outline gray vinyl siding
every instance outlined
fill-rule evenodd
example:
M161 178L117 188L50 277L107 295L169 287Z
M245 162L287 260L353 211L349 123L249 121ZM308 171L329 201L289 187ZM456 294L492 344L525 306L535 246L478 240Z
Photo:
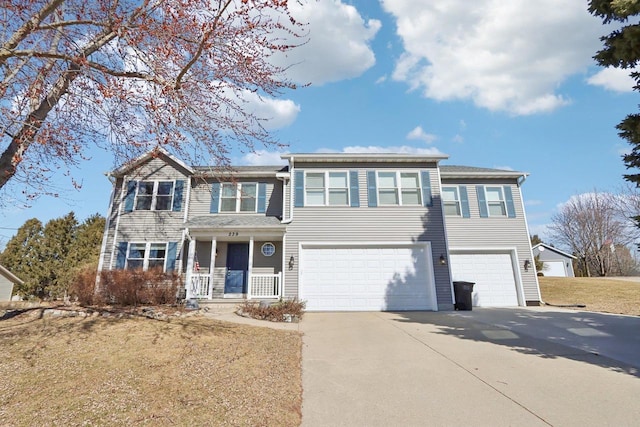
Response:
M447 253L440 199L440 187L435 163L426 165L422 164L317 164L307 165L298 163L295 168L307 170L358 170L358 178L360 207L319 206L294 208L293 220L287 228L285 253L287 264L290 256L294 256L293 268L285 270L285 295L289 297L298 296L299 256L299 244L311 242L374 242L378 243L391 242L405 243L422 242L431 242L437 301L440 310L452 309L451 285L448 268L439 264L439 256ZM433 200L433 207L409 206L390 206L368 207L367 194L367 170L412 170L428 170Z
M469 204L470 218L451 216L445 217L449 247L454 249L459 248L469 249L516 248L525 301L539 301L538 284L534 268L530 268L527 273L523 266L525 260L529 259L532 264L531 248L522 201L521 191L514 180L501 179L497 180L461 180L443 179L442 186L466 186ZM516 218L500 217L491 217L481 218L476 189L477 185L492 186L511 186Z
M148 161L124 177L119 177L115 183L115 194L112 208L108 215L109 222L108 226L106 250L104 256L103 270L115 269L114 249L119 242L155 242L159 243L178 242L178 249L177 258L181 258L182 240L182 234L184 219L184 211L187 206L188 183L189 179L182 168L170 161L166 161L162 158L153 158ZM126 189L126 182L131 181L185 180L185 184L182 196L183 198L181 211L140 211L124 212L123 200L127 189L123 190L123 185Z
M210 213L211 203L212 183L220 181L213 179L204 180L200 178L194 178L191 182L192 187L189 207L188 218L191 219L197 217L209 215L216 215ZM266 183L266 212L259 215L274 216L278 217L282 215L282 201L283 195L282 193L281 182L273 178L245 178L234 181L241 183ZM237 213L242 216L251 213ZM233 214L225 212L224 214Z

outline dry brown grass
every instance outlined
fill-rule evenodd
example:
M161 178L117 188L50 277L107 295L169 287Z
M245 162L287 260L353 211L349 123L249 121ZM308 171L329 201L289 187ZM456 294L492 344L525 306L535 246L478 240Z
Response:
M295 426L301 423L301 337L299 333L231 324L197 316L155 320L141 317L129 318L106 317L99 315L84 318L72 317L41 317L42 310L35 309L13 317L4 316L0 323L0 426L80 426L167 425Z
M577 304L586 304L586 310L593 311L640 316L640 282L602 278L571 278L549 277L539 277L540 288L543 301L554 305Z

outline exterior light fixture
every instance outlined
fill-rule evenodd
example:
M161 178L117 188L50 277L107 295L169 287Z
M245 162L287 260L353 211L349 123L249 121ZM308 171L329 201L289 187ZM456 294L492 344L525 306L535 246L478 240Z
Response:
M527 271L528 271L531 266L531 264L530 259L529 261L528 259L524 261L524 270Z
M292 255L289 260L288 264L289 270L292 270L294 266L295 260L294 256Z
M447 263L447 261L443 254L441 254L439 258L439 261L440 265L446 265Z

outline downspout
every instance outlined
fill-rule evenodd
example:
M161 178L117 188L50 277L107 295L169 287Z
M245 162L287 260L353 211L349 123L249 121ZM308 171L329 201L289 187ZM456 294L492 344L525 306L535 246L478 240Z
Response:
M283 224L290 224L293 219L293 211L294 205L293 194L293 190L292 186L294 179L293 175L294 165L294 158L292 155L289 161L290 165L289 194L289 218L280 222Z

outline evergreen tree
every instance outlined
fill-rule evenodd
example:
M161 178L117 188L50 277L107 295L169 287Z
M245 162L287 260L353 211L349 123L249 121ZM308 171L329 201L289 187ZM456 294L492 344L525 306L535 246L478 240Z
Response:
M37 218L33 218L26 221L18 230L15 236L10 239L2 253L0 253L0 263L25 282L16 287L16 292L24 296L38 293L42 276L42 251L43 227L41 222Z
M27 221L9 241L0 256L0 263L26 282L17 288L17 292L24 296L36 296L42 298L58 298L63 296L75 274L80 268L92 264L97 265L105 223L105 218L97 214L91 216L79 225L74 213L71 212L63 217L51 220L43 227L41 222L34 218Z
M59 297L64 294L64 290L59 282L59 278L65 270L72 268L73 266L67 264L67 259L72 248L73 243L75 239L78 223L73 212L70 213L60 218L50 220L45 226L43 236L43 261L42 266L43 272L42 281L43 295L38 295L48 297L48 296Z
M600 39L604 42L604 48L596 53L594 58L600 66L627 69L633 69L640 64L640 23L635 23L622 26ZM640 2L636 0L589 0L589 12L598 17L602 18L604 25L613 22L628 23L629 18L640 16ZM623 161L627 169L640 169L640 114L634 113L626 116L617 126L619 136L626 140L631 145L632 149L630 153L623 156ZM625 179L640 186L640 173L624 174ZM635 71L629 74L636 82L633 90L640 91L640 73ZM636 216L635 220L640 226L640 216Z
M79 270L94 264L96 271L100 252L105 224L105 218L98 214L94 214L88 218L76 228L72 243L65 261L66 268L58 275L58 289L63 292L68 289L71 282Z

